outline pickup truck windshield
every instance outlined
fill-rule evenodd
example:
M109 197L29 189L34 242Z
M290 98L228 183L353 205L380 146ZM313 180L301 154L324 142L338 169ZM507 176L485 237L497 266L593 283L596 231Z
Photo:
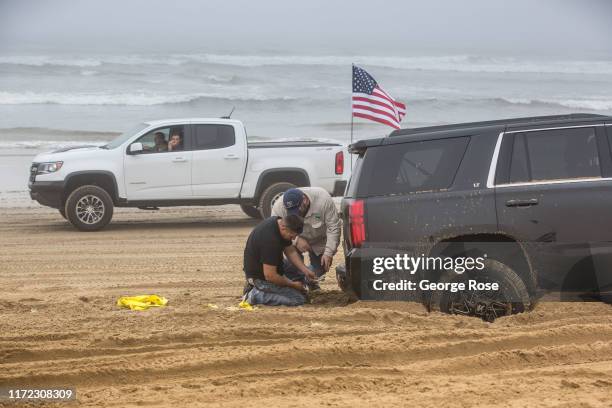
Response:
M122 144L128 139L132 136L150 126L144 123L141 123L136 126L120 135L107 144L100 147L106 149L113 149L118 147Z

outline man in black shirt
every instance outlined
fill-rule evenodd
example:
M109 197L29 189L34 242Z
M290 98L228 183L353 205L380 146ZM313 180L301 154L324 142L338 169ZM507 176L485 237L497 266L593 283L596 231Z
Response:
M290 279L284 275L283 266L283 255L301 271L307 278L315 279L314 273L305 266L297 250L292 244L292 240L302 232L303 226L303 219L295 214L284 217L271 217L265 220L255 227L249 236L244 252L244 270L247 281L247 292L244 298L251 304L279 305L294 306L305 304L306 299L304 282Z

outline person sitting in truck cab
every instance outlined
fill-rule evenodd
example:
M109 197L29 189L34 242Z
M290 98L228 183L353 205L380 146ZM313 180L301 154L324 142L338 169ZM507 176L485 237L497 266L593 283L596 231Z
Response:
M178 151L183 150L183 141L182 136L178 133L173 133L170 137L170 139L168 143L168 151Z
M154 143L153 151L158 152L163 152L168 150L168 144L165 138L165 134L162 132L156 132L154 136Z
M154 136L154 140L155 144L152 150L154 152L163 152L168 151L168 144L166 141L164 133L160 132L156 132Z

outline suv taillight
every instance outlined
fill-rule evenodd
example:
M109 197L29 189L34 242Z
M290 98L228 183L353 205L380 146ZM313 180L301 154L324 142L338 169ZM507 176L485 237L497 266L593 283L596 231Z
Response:
M339 152L335 154L335 174L339 175L343 174L344 170L344 156L342 151Z
M364 200L354 200L349 206L349 221L351 236L351 242L354 247L361 247L361 246L365 240L365 228L364 205Z

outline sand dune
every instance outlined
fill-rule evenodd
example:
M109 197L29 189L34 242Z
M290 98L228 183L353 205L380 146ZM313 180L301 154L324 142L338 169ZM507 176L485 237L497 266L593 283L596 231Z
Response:
M48 387L53 386L76 387L79 404L85 406L243 406L424 406L609 407L612 401L612 307L601 303L540 303L533 312L501 319L492 324L475 319L427 313L419 304L351 302L337 289L332 275L310 305L298 308L261 308L252 312L235 310L242 285L242 247L253 223L234 206L192 209L167 209L154 213L132 210L118 210L113 224L99 233L77 233L54 211L46 209L0 209L0 386ZM114 305L118 296L155 293L169 298L169 307L139 312L120 310ZM218 304L218 309L207 308L208 303Z

